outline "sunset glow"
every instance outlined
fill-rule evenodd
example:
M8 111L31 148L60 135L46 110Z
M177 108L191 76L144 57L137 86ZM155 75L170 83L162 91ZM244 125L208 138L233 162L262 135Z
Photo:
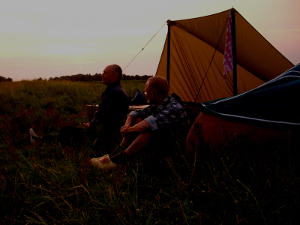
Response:
M5 2L0 9L0 76L11 78L15 81L25 79L45 78L82 73L87 74L101 73L107 64L116 63L125 68L168 19L175 20L198 17L220 12L234 7L250 23L273 45L294 64L300 63L300 28L299 24L300 18L298 11L300 4L300 0L266 0L262 1L220 0L201 1L197 0L155 0L151 1L137 0L131 0L123 1L119 0L105 1L88 0L84 1L58 0L47 1L37 0L14 0ZM130 75L154 75L160 58L167 31L166 24L162 29L123 73Z

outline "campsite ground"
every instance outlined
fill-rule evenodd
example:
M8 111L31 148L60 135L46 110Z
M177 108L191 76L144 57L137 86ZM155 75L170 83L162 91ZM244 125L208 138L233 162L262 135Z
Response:
M298 220L300 190L299 189L299 151L292 146L281 148L272 145L264 151L257 151L250 149L248 144L229 140L223 151L222 155L216 154L207 147L209 154L200 158L187 158L182 149L174 148L175 156L157 165L145 163L147 158L142 155L128 167L113 171L99 171L88 168L88 159L94 155L91 147L74 146L70 148L62 148L58 143L29 145L28 128L33 127L39 134L54 133L63 126L76 124L87 120L85 105L99 101L99 94L105 87L99 83L40 81L23 81L17 82L0 83L0 127L2 131L0 135L0 191L0 224L238 224L294 224ZM128 94L133 97L137 89L143 90L144 81L123 83Z

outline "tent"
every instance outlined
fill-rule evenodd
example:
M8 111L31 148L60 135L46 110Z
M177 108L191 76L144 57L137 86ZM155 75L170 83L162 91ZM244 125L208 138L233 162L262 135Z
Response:
M195 103L200 106L197 115L201 111L192 126L187 138L187 152L194 152L208 143L210 149L221 150L231 140L244 139L247 147L262 148L267 144L282 140L281 144L285 146L290 143L286 142L298 139L299 135L297 123L299 123L299 103L294 101L294 97L300 94L296 91L300 89L298 75L294 78L286 77L284 72L295 66L287 59L273 46L247 21L234 9L211 15L192 19L168 21L168 32L156 75L164 77L169 81L171 94L175 93L186 103ZM224 78L223 74L224 68L223 64L228 22L231 15L232 19L231 30L233 48L232 52L234 68ZM284 73L280 78L274 79L282 73ZM293 70L300 70L298 66Z
M230 9L213 15L190 19L172 21L168 21L168 32L156 75L164 77L169 81L170 87L170 92L179 95L184 102L195 102L199 103L230 96L244 92L253 89L274 78L283 72L291 68L294 65L287 59L275 48L249 23L234 9ZM232 13L232 39L234 43L234 48L233 52L235 56L236 65L235 69L228 74L225 82L223 75L223 64L227 25L229 14Z
M297 98L300 94L300 63L281 75L266 83L254 89L236 96L201 103L202 111L196 119L191 128L187 138L187 151L192 154L199 148L204 149L205 144L209 144L210 148L220 151L230 140L242 139L247 143L248 147L263 148L266 143L274 143L277 147L280 146L284 149L288 147L298 149L299 144L300 126L300 103Z
M237 120L245 120L253 122L261 122L273 124L295 126L300 126L300 102L297 98L300 94L300 63L281 75L266 83L256 88L238 95L236 96L226 98L202 103L203 112L219 117L229 118Z

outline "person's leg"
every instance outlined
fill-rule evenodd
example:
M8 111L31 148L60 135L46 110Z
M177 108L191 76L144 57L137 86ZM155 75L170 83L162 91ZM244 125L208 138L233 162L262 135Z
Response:
M137 152L147 145L150 139L151 135L151 133L147 132L143 133L140 133L136 139L130 144L128 148L125 149L125 151L120 152L115 155L111 157L107 154L99 158L92 158L90 161L91 165L99 169L116 169L118 164L124 164L126 165L127 163L135 158Z
M127 155L131 155L137 152L141 149L145 147L148 143L151 137L151 133L149 132L143 132L145 133L140 133L134 140L126 149L125 152Z
M122 164L125 162L132 160L138 151L139 151L147 145L151 137L151 132L145 132L141 133L133 133L128 135L124 137L119 148L124 149L126 149L116 154L111 157L108 154L98 158L92 158L90 162L92 166L96 167L100 169L109 169L116 168L117 164ZM143 120L141 118L137 118L134 122L135 125Z
M146 158L142 159L147 161L152 170L155 165L160 165L169 154L174 152L174 148L175 144L173 143L173 139L170 130L165 129L158 132L144 132L139 134L127 148L117 154L110 157L108 154L102 157L98 158L93 158L90 162L92 166L101 169L110 169L117 168L117 164L124 164L126 165L128 161L132 161L140 150L143 150L143 154L145 154Z
M129 147L130 144L138 137L139 133L131 133L129 134L124 137L123 138L121 144L122 148L125 148ZM141 118L137 118L133 121L133 125L137 124L143 120Z

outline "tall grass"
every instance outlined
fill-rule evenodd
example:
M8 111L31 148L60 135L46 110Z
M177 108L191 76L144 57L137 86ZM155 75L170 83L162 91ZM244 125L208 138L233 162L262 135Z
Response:
M28 129L33 126L39 134L57 132L61 127L88 121L85 111L85 105L98 102L104 87L101 83L80 83L45 81L23 81L19 82L0 84L0 127L1 131L0 138L0 220L1 224L239 224L294 224L298 221L299 201L299 152L288 146L283 149L267 148L265 152L255 151L245 144L233 141L224 146L222 153L218 154L207 146L205 151L209 153L202 157L186 158L183 149L174 148L174 156L156 164L147 163L146 157L142 154L133 162L114 171L101 171L90 168L87 161L94 155L91 145L81 145L64 148L57 143L29 145ZM133 97L137 89L143 90L145 82L122 82L126 92ZM199 153L205 150L199 149Z

